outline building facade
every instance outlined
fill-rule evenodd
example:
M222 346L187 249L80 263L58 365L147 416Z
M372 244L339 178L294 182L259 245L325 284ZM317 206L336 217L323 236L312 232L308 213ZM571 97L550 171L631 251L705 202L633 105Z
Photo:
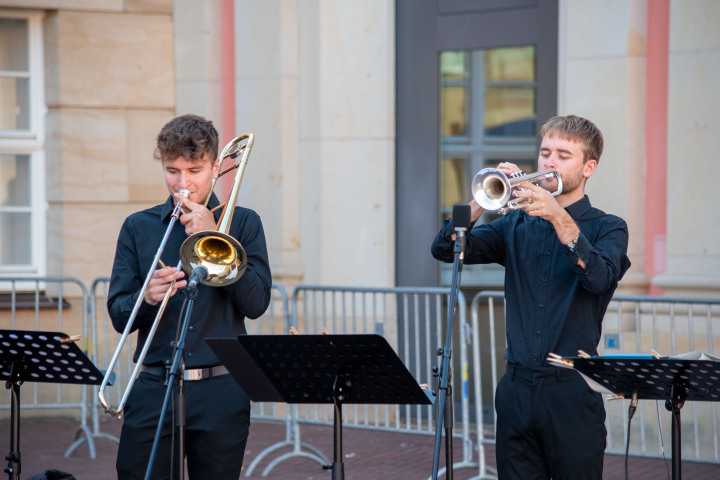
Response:
M163 201L168 195L153 151L156 132L174 115L193 112L215 120L223 143L244 132L254 132L255 140L238 201L259 212L264 222L274 280L287 288L300 283L355 286L436 285L443 283L443 269L429 255L429 244L449 206L466 201L473 170L508 157L533 169L538 127L551 115L573 113L591 118L604 133L607 148L587 190L594 205L629 221L631 269L620 286L624 292L713 297L720 295L720 211L709 196L720 177L712 158L718 148L720 116L720 4L713 0L480 0L205 0L0 0L0 179L4 198L0 205L0 275L64 275L90 283L94 278L109 276L119 227L128 214ZM472 267L463 274L470 288L501 288L501 271Z

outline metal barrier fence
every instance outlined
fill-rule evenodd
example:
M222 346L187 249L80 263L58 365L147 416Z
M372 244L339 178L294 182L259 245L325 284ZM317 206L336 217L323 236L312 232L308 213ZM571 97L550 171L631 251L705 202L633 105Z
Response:
M333 334L363 334L372 333L384 336L416 380L434 386L433 367L439 367L438 348L443 346L447 319L447 306L450 290L446 288L376 288L342 287L300 285L294 290L291 305L293 309L292 324L303 334L316 334L326 331ZM459 292L456 326L457 338L453 339L454 351L459 345L459 355L453 355L453 370L460 373L451 376L454 398L455 424L452 435L463 440L462 460L454 464L454 469L479 466L473 459L473 445L470 426L472 422L469 398L468 328L465 297ZM408 405L370 405L345 404L343 422L344 426L409 433L434 435L436 416L432 406ZM302 405L298 410L298 420L304 423L333 424L334 412L332 405Z
M16 330L61 332L73 336L81 332L84 343L82 349L87 353L88 309L88 295L86 286L79 280L67 277L18 277L0 276L0 290L9 294L9 304L2 307L10 311L10 317L8 322L4 313L0 328ZM80 418L80 422L73 442L64 455L69 456L82 442L80 438L89 436L90 432L87 422L88 414L88 388L84 385L29 382L23 384L20 402L20 412L39 409L78 409ZM87 442L91 458L95 458L94 442ZM10 410L10 402L0 405L0 409ZM9 377L1 379L7 381Z
M720 300L662 297L615 295L604 318L599 354L650 353L654 350L664 356L676 356L687 352L700 351L718 356L717 347L720 335ZM493 444L495 436L494 400L495 386L504 371L504 292L480 292L472 298L471 311L475 398L476 415L481 419L485 413L485 425L477 424L477 432L480 445ZM681 418L683 460L696 460L720 463L717 414L716 402L687 402ZM640 401L631 428L630 455L662 458L669 449L663 446L670 441L671 417L664 404L647 400ZM606 400L607 453L624 454L627 429L628 400Z
M90 308L91 326L90 331L92 346L91 357L96 366L102 370L106 369L122 335L114 330L106 308L109 277L95 279L90 290ZM273 284L271 301L268 310L257 320L246 320L246 326L249 334L281 334L288 331L290 317L287 294L282 286ZM111 405L119 405L134 368L132 358L135 347L136 339L133 334L124 345L115 369L115 380L113 386L108 388L105 396ZM91 402L92 432L88 438L105 438L118 443L119 438L101 431L101 417L104 413L104 408L98 398L98 386L92 388ZM269 419L284 419L284 405L262 403L253 405L252 418Z
M359 288L298 285L290 301L282 286L273 284L271 307L259 320L247 320L249 334L286 334L291 325L307 335L324 331L335 334L375 333L385 337L417 380L434 385L432 369L440 364L435 350L444 342L449 288ZM471 301L471 324L467 323L466 299L460 294L454 343L460 354L453 356L453 388L455 395L455 436L463 440L462 460L453 468L478 467L479 478L492 478L495 471L486 465L484 447L494 443L494 388L504 367L504 297L503 292L479 292ZM604 318L600 353L650 353L653 349L666 357L697 350L716 355L720 338L720 300L615 295ZM79 280L66 277L0 277L0 287L8 293L10 322L3 320L1 328L82 332L85 352L100 369L107 365L120 337L112 328L105 306L109 278L95 279L89 292ZM30 396L23 391L22 409L78 409L81 421L74 439L65 456L87 441L91 457L95 457L94 438L119 439L102 433L97 389L78 385L33 384ZM300 441L300 423L333 424L333 410L327 405L253 404L253 418L285 421L287 437L258 454L245 472L248 477L265 457L285 446L293 449L271 461L263 475L284 459L300 456L325 464L330 463L321 451ZM434 435L435 412L428 406L389 405L375 406L345 404L344 425L359 428ZM717 407L713 402L687 402L682 417L683 460L720 462L720 444ZM665 438L670 438L670 415L659 402L641 401L632 424L630 455L663 457ZM607 453L624 453L627 424L627 400L606 401L608 440ZM116 400L110 392L106 398L117 405L133 366L131 354L134 348L130 341L116 369Z

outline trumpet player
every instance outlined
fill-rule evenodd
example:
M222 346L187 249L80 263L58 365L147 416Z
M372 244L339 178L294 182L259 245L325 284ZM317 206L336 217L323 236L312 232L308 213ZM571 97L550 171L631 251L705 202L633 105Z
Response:
M154 271L143 296L143 301L132 328L137 330L138 338L135 362L148 337L148 332L167 290L172 292L143 361L141 371L126 403L116 466L118 479L136 479L145 477L165 395L166 366L173 357L173 343L183 316L183 290L188 280L182 269L177 269L181 246L188 236L200 231L215 230L218 212L212 213L204 204L219 173L218 134L211 121L196 115L183 115L173 119L162 128L157 137L155 156L159 161L169 193L165 203L133 214L126 219L119 234L108 295L108 308L115 330L123 332L142 288L142 280L150 269L177 202L183 202L179 223L171 230L161 260L165 266ZM185 406L184 447L189 479L239 479L250 422L250 400L205 342L205 338L234 337L246 333L245 318L258 318L268 308L272 281L264 233L260 217L250 209L236 206L229 234L241 242L247 256L247 268L241 278L230 285L219 287L200 285L189 322L184 351L184 400ZM177 458L178 436L175 432L172 412L167 413L152 470L152 478L179 478L180 463ZM213 193L207 207L212 208L220 203Z
M471 228L467 236L464 263L497 263L505 267L506 333L506 371L496 388L495 406L497 416L496 459L500 479L601 479L606 442L605 413L600 393L592 391L576 371L548 365L546 359L551 352L564 356L576 356L579 349L596 356L603 317L618 283L631 264L627 256L628 230L625 220L593 207L584 191L586 183L596 170L603 150L603 133L590 121L575 115L553 117L540 128L541 142L537 164L538 171L555 169L562 180L562 192L556 196L536 184L525 182L514 193L523 206L489 223L474 225L484 210L475 199L471 200ZM430 251L437 260L453 262L454 230L452 219L447 219L434 240ZM508 176L518 172L518 166L502 162L497 168Z

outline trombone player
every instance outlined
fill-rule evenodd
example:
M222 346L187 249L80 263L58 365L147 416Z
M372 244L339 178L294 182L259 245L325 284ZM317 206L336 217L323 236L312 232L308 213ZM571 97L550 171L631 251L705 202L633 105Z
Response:
M181 246L188 236L198 232L216 229L216 214L209 210L220 203L211 190L220 169L218 154L218 134L211 121L197 115L183 115L173 119L163 127L157 137L155 156L160 162L169 194L165 203L130 215L125 221L119 234L108 295L108 308L114 328L120 333L125 329L142 286L178 201L182 203L178 224L171 230L162 254L162 267L152 273L132 328L138 331L138 340L134 358L135 362L148 337L148 332L168 289L171 294L143 362L140 373L126 403L116 466L119 479L144 479L165 395L166 367L173 355L173 344L183 318L183 289L187 284L186 274L178 267ZM228 234L240 241L247 257L247 268L237 282L221 287L200 286L189 323L184 351L184 393L186 412L184 447L189 478L237 479L240 474L250 421L250 400L207 346L205 338L232 338L246 333L245 318L257 319L268 308L272 281L264 233L260 217L250 209L236 206ZM177 453L178 435L174 434L173 415L167 414L152 470L154 478L174 478L179 477ZM206 207L204 203L209 194L211 198Z
M605 413L601 395L591 390L576 371L547 365L549 353L576 357L579 349L596 356L603 317L619 281L631 264L627 256L628 232L626 221L593 207L584 192L585 184L595 171L603 149L603 138L599 129L587 119L569 115L551 118L540 130L542 138L537 163L538 171L556 170L562 181L562 192L556 196L531 182L521 183L515 194L522 207L486 224L475 225L466 237L465 263L497 263L505 266L506 334L506 373L496 386L495 406L497 415L496 456L499 479L572 479L601 480L606 442ZM448 218L433 241L431 250L435 259L453 262L454 224ZM472 226L479 218L483 209L474 198L470 203ZM517 165L502 162L497 168L507 176L519 172Z

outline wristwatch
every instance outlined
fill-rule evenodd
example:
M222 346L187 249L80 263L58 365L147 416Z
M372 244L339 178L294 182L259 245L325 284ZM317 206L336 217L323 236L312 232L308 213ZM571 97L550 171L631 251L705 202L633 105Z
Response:
M579 233L571 242L567 244L567 246L570 250L570 251L574 252L575 248L576 248L577 242L579 238Z

